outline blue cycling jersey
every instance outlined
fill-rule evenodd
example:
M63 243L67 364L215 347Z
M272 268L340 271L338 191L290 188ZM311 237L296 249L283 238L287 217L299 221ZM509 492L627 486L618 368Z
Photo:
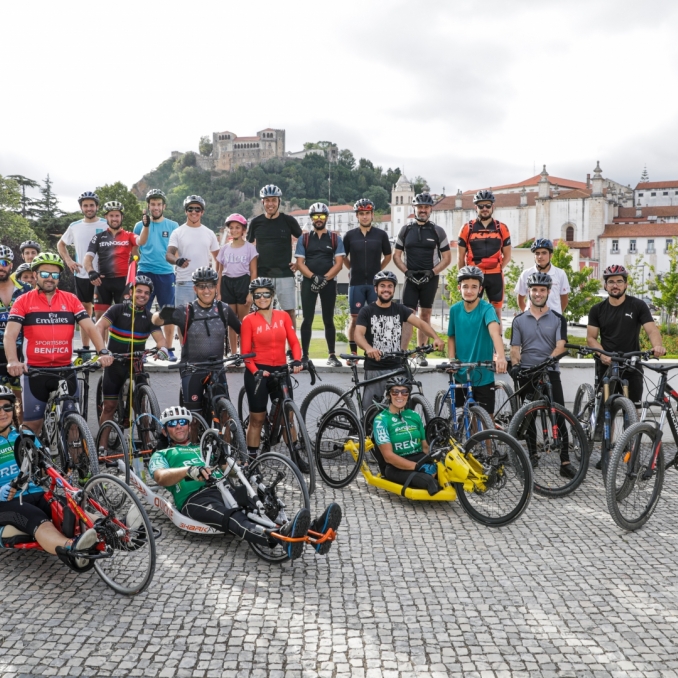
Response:
M16 429L12 427L7 437L0 436L0 487L9 483L19 475L19 467L16 461L14 452L15 444L19 437L19 433ZM43 492L42 488L35 485L31 482L25 492L28 493L36 493ZM35 444L38 448L41 445L30 431L24 430L24 433L34 438Z

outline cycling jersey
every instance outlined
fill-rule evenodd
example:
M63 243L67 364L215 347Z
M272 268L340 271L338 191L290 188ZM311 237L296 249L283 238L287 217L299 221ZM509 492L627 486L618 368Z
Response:
M109 228L102 232L95 235L90 242L87 252L98 256L99 260L98 272L103 276L110 278L126 277L133 249L137 245L139 236L121 229L114 235Z
M17 281L13 281L16 288L12 295L8 306L5 306L0 299L0 351L4 356L4 349L3 344L6 325L9 318L12 306L20 296L32 290L31 286ZM17 341L17 346L20 347L23 340L22 334L20 332Z
M420 416L412 410L407 409L398 414L394 414L388 410L383 411L374 419L373 430L376 444L391 443L394 454L403 457L420 454L423 452L422 440L425 440L425 429Z
M88 315L82 304L75 295L57 289L49 301L42 290L36 289L21 295L12 306L8 320L22 325L24 337L23 352L28 365L38 367L62 367L71 365L72 345L75 323L87 319Z
M346 255L350 257L350 286L366 285L373 286L373 278L381 269L382 256L390 255L392 251L387 232L381 229L372 227L364 235L359 227L348 231L344 237L343 242Z
M135 309L133 317L131 303L127 301L120 304L115 304L107 309L103 317L110 321L108 348L113 353L127 354L131 352L144 350L149 334L156 334L159 338L162 334L161 328L152 324L151 319L151 313L145 308L141 310ZM132 328L132 319L135 323Z
M16 442L19 438L19 432L12 426L7 437L0 436L0 487L14 480L19 475L19 469L14 452ZM31 482L25 492L28 493L39 493L43 492L42 488L35 485ZM40 448L40 442L33 434L26 431L26 434L32 438L36 446Z
M466 249L465 264L469 266L477 266L486 273L501 273L503 260L502 249L511 245L510 233L507 226L501 222L492 219L490 224L485 228L479 218L465 224L459 232L458 246Z
M243 354L255 352L257 357L246 359L245 363L249 371L253 373L257 371L257 363L274 366L284 366L286 362L286 342L289 342L295 360L301 360L301 348L289 314L280 310L273 310L270 324L266 322L262 314L257 312L249 314L243 319L241 329L241 350Z
M440 253L450 251L450 246L446 234L443 228L430 221L422 225L417 222L412 222L404 226L399 232L394 249L404 251L404 260L409 271L432 270L441 260Z

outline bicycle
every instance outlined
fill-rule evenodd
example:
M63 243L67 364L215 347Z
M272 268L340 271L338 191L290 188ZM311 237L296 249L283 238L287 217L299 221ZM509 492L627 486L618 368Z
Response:
M47 449L36 443L33 435L21 435L15 451L16 461L21 471L13 486L22 489L29 480L45 488L45 498L50 504L52 521L57 530L70 539L93 527L98 536L98 542L88 550L70 554L58 554L59 558L70 568L78 572L85 572L93 568L105 584L118 593L131 596L142 592L149 586L154 574L156 561L155 532L141 503L128 486L118 478L107 474L94 474L83 487L74 486L53 464ZM3 546L20 550L43 550L31 536L13 528L5 527L2 534ZM82 568L75 558L89 561Z
M78 384L77 390L79 403L80 413L87 422L88 417L89 395L89 371L78 372L77 378ZM76 366L80 366L86 362L82 357L86 354L92 355L92 349L74 349L72 353L77 356L72 363Z
M678 392L668 384L668 371L678 369L678 365L653 365L643 361L643 367L660 374L654 397L642 402L641 421L631 425L622 435L612 451L606 482L606 498L609 511L616 524L628 531L635 531L644 525L654 513L662 491L666 470L672 466L678 469L678 453L669 464L665 465L663 451L663 427L667 420L675 442L678 446L678 414L671 406L672 398L678 406ZM659 407L661 412L659 420L650 421L646 418L650 407ZM652 351L645 353L648 358Z
M519 441L525 441L533 469L535 492L545 497L563 497L575 491L585 479L588 470L590 455L589 442L576 416L563 406L554 401L552 385L549 375L549 369L570 353L566 351L558 355L552 356L538 365L523 369L518 374L518 381L530 379L516 391L517 397L529 391L530 397L512 419L507 432ZM568 467L573 476L564 475L563 469ZM562 466L563 461L569 461L569 465Z
M287 449L291 458L303 475L308 485L309 494L314 494L316 481L312 447L307 429L299 408L289 393L293 388L290 377L291 373L289 365L269 374L278 383L282 397L273 400L270 411L266 415L261 433L261 451L266 452L273 451L277 446L280 450ZM249 424L249 408L244 386L239 393L238 410L242 426L246 430ZM311 386L316 383L316 372L312 362L309 363L308 371L311 377ZM260 389L263 378L259 376L256 387Z

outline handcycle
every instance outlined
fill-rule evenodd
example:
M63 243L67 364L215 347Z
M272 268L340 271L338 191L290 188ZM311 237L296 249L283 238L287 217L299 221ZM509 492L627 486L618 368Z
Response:
M550 357L538 365L522 369L518 374L518 381L527 380L516 392L517 397L530 392L530 397L512 418L507 433L525 444L532 464L536 493L549 497L563 497L575 491L585 479L589 465L590 451L588 439L575 415L554 400L549 370L570 353L566 352ZM572 478L562 474L562 461L568 461Z
M47 449L35 441L34 436L22 432L15 449L15 457L21 473L12 484L20 491L30 481L44 488L44 497L50 504L52 522L58 530L68 538L73 538L93 527L99 539L90 549L71 554L56 554L68 567L77 572L85 572L93 568L106 585L122 595L134 595L146 590L153 577L156 563L155 532L140 501L125 483L118 478L107 474L94 474L82 487L76 486L53 464ZM2 531L2 546L22 550L42 550L39 544L30 536L12 527L4 527ZM87 562L83 567L79 559L83 559Z
M312 445L305 423L298 406L289 393L294 387L291 382L291 367L288 365L270 374L270 378L277 381L282 396L274 400L265 418L261 433L261 448L263 452L288 450L290 458L301 471L308 485L309 494L314 494L316 481ZM243 428L246 430L249 424L249 406L244 386L239 393L238 404L238 411ZM315 384L317 375L314 365L310 360L306 369L311 376L311 386ZM263 378L259 376L256 387L260 389Z
M409 481L402 485L385 479L386 464L378 447L371 438L366 438L362 424L354 413L346 408L338 408L329 412L322 418L317 432L315 448L319 474L325 483L334 488L346 487L360 471L368 484L413 500L434 501L453 501L458 498L465 511L475 520L487 526L498 527L511 523L523 513L531 499L532 481L532 470L527 456L521 446L505 432L494 429L481 431L468 438L462 445L453 437L449 421L438 417L432 419L426 426L426 437L430 445L430 453L418 463L418 468L427 463L436 463L440 491L431 496L426 490L409 487ZM378 470L373 472L364 455L369 450L378 463Z
M201 455L206 467L220 466L224 476L219 479L211 478L205 485L218 487L227 507L245 511L250 520L268 529L281 527L294 517L300 508L310 508L309 492L303 476L293 461L283 455L268 451L246 464L242 464L242 455L214 429L206 429L200 440ZM148 504L158 508L180 529L188 532L207 535L224 534L223 532L182 514L163 490L151 479L146 483L133 472L129 475L131 484ZM271 536L280 538L271 540L269 547L249 542L249 546L259 557L268 562L281 563L289 559L282 542L305 541L313 545L336 539L336 534L331 529L324 534L309 531L308 536L297 538L285 537L276 532Z
M678 369L678 365L661 365L653 364L643 361L643 367L659 374L659 381L654 392L654 396L643 402L640 422L633 424L623 433L612 451L607 472L606 487L606 498L609 511L616 524L626 530L633 531L643 526L654 513L662 491L666 469L672 466L678 469L678 453L670 463L665 465L662 442L664 425L667 420L675 443L678 447L678 413L671 405L671 399L678 405L678 392L668 384L668 374L671 370ZM649 411L651 407L658 407L660 411L659 419L648 419ZM643 357L646 361L652 352L648 352Z

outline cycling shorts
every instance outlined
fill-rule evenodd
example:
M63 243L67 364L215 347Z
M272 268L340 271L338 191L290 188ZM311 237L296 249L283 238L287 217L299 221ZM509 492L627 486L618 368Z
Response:
M503 302L504 296L504 280L503 273L485 273L484 276L483 290L486 295L489 302Z
M75 292L78 300L83 303L92 303L94 298L95 287L88 278L74 277L75 285Z
M269 395L271 400L282 397L282 392L280 388L279 380L268 377L264 377L259 386L258 390L256 390L256 379L254 374L248 370L245 370L245 387L248 401L249 411L255 413L267 412ZM283 366L271 366L255 363L257 368L266 371L272 372L280 370ZM288 382L290 389L290 396L292 396L291 382Z
M103 399L117 401L120 392L122 392L125 381L130 377L130 366L129 362L124 362L116 360L110 366L105 368L102 379L102 385Z
M43 523L51 521L52 514L50 505L45 499L43 493L24 494L20 497L16 496L10 501L0 503L0 527L10 525L33 538L37 530Z
M24 415L24 422L31 422L40 420L44 418L45 410L50 393L56 390L61 378L65 378L68 384L69 394L73 396L77 395L78 387L75 371L61 375L55 374L54 376L34 375L22 375L22 400Z
M123 299L123 295L126 285L126 279L123 277L115 278L101 278L101 286L95 287L94 298L95 307L104 309L114 304L122 303Z
M495 383L478 386L473 386L473 398L477 404L487 411L490 415L494 415L495 405ZM455 391L455 403L457 408L463 407L466 400L466 390L458 388Z
M209 372L205 371L203 372L188 373L181 376L182 386L182 394L183 406L192 411L199 413L202 409L203 396L205 388L205 382ZM230 400L228 385L226 379L226 374L222 372L218 379L219 384L223 386L223 396Z
M348 293L349 306L351 315L357 315L362 308L370 303L377 301L377 294L373 285L357 285L355 286L349 286Z
M247 298L249 291L250 277L248 273L246 275L235 277L222 276L221 281L221 300L225 303L233 305L242 305L246 304Z
M433 305L438 288L439 276L436 275L427 283L423 285L415 285L411 280L406 279L403 286L402 299L402 304L407 307L413 309L420 307L426 309L431 309Z

